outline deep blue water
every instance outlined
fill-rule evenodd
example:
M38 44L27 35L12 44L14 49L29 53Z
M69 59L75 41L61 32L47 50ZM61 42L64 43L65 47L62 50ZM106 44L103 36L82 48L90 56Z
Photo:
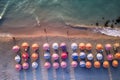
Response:
M4 10L5 6L8 2L8 6L7 6L5 11L3 17L2 25L11 26L24 26L35 25L36 23L36 21L54 21L66 22L70 22L80 24L94 24L97 22L102 23L106 21L104 20L110 20L115 19L120 16L120 0L0 0L0 15ZM104 17L105 19L103 20L102 18Z

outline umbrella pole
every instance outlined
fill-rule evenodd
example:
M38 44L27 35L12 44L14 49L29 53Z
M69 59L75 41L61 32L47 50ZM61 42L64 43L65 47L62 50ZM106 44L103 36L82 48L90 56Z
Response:
M44 30L46 36L46 40L48 43L48 40L47 31L45 27Z

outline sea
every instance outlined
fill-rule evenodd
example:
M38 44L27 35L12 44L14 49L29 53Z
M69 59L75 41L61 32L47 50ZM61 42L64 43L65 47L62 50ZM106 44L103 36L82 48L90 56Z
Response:
M115 21L119 16L120 18L120 0L0 0L0 27L5 27L3 26L12 27L24 27L33 26L37 23L44 22L55 22L68 23L81 24L90 25L94 25L97 23L100 25L105 25L103 24L107 21L112 22L109 24L115 24L116 26L120 26L119 24L115 23Z

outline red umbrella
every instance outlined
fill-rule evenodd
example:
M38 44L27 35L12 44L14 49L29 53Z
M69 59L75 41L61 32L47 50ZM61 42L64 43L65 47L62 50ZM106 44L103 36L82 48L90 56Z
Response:
M28 60L29 56L29 54L27 53L22 53L22 57L26 62Z

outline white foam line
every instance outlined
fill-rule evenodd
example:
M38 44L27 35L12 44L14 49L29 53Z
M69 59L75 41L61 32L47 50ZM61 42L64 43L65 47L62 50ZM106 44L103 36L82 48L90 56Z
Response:
M27 80L27 75L25 69L24 72L24 80Z
M53 70L53 74L54 80L57 80L56 70L54 68Z
M33 71L33 80L37 80L36 73L36 69L33 69L32 73Z
M112 78L111 69L109 67L108 70L110 80L114 80Z
M47 71L44 67L43 64L44 66L42 59L40 61L41 66L39 67L41 67L41 71L43 79L44 80L48 80L48 75Z
M8 7L10 1L8 1L3 9L2 13L0 14L0 18L1 20L4 15Z

